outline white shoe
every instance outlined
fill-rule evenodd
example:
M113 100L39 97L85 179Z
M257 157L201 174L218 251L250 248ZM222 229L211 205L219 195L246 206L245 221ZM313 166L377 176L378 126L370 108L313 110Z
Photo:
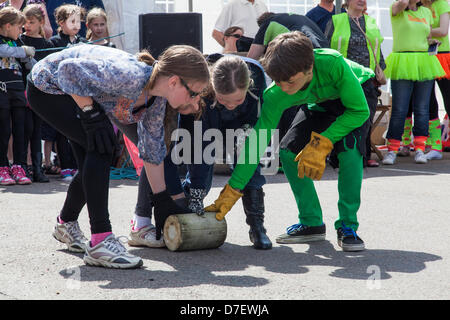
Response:
M426 164L428 161L427 157L422 150L418 149L415 154L415 158L414 158L416 163L419 164Z
M443 157L442 152L435 150L431 150L430 152L426 153L426 156L427 160L441 160Z
M393 151L389 151L384 157L382 163L385 165L393 165L395 162L397 156L395 152Z
M165 243L162 235L160 240L156 240L156 229L154 225L151 224L147 226L139 229L140 230L134 231L132 227L129 237L128 241L128 245L133 246L145 246L153 248L158 248L165 247Z
M86 247L86 251L83 259L86 264L96 266L102 266L108 268L119 268L121 269L138 268L142 266L143 262L141 258L128 253L126 249L121 242L119 238L115 238L113 234L111 234L102 241L92 248L89 242Z
M54 228L53 235L55 239L67 245L69 251L74 252L85 252L86 245L88 241L81 230L77 221L68 222L60 224L57 220L57 224Z

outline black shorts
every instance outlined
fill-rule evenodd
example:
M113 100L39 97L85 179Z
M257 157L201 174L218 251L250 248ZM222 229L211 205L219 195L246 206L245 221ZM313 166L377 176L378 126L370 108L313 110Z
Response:
M27 103L26 97L25 96L25 92L21 90L16 90L8 89L7 92L1 91L0 89L0 108L3 109L10 109L14 107L26 107Z

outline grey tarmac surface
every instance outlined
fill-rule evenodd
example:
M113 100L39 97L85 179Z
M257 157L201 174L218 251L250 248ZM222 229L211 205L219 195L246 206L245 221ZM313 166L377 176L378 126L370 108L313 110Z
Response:
M115 270L86 266L82 260L82 254L71 253L51 236L57 213L63 204L68 184L52 176L50 183L21 186L0 187L0 204L2 221L0 225L0 300L21 299L114 299L190 299L194 300L215 299L285 300L298 299L424 299L429 300L450 299L450 153L444 153L444 159L424 165L415 164L412 158L400 158L397 165L365 169L362 191L362 202L359 214L360 227L358 233L366 243L366 251L346 254L337 245L334 222L337 218L337 172L328 167L322 180L315 184L320 198L327 230L326 240L317 243L285 245L275 243L276 236L285 232L286 227L298 222L295 202L284 174L267 177L268 182L265 186L266 226L268 234L274 244L272 250L262 251L252 249L240 200L227 216L228 234L225 244L218 249L180 252L171 252L166 249L130 248L130 252L143 257L144 267L137 270ZM137 180L113 180L110 189L110 214L115 235L128 235L137 193ZM216 198L229 176L215 174L213 188L204 202L209 205ZM87 212L84 208L79 221L84 234L90 236Z

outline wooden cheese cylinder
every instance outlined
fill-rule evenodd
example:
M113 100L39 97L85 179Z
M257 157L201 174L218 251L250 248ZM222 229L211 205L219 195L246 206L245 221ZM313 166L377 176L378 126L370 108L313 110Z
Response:
M196 250L203 249L208 249L220 247L225 241L227 233L227 225L225 219L218 221L215 217L216 212L205 212L204 216L200 216L195 213L171 215L166 220L163 231L165 244L169 250L174 251Z

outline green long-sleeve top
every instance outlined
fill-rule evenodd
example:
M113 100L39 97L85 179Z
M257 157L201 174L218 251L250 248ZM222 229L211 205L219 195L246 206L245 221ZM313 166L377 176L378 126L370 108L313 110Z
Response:
M305 104L311 109L326 112L326 111L315 104L329 100L340 99L345 108L343 114L337 117L335 122L321 134L329 139L334 143L340 140L352 131L362 125L369 118L369 108L361 84L374 76L373 71L345 58L337 51L330 49L314 49L314 55L313 78L307 88L289 96L273 83L265 91L263 95L263 103L261 115L254 128L253 134L248 137L245 143L245 149L241 152L238 162L228 183L234 188L243 190L254 173L261 157L270 141L272 130L276 128L284 111L290 107Z

